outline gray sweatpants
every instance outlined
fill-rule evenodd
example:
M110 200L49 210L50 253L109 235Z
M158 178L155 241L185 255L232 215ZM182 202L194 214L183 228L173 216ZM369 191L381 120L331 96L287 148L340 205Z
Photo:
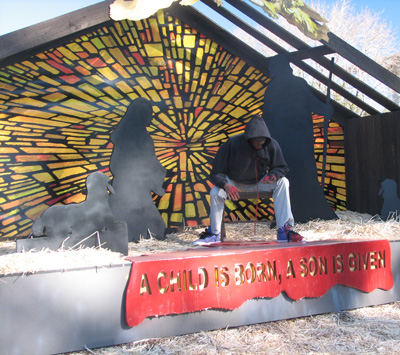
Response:
M275 215L277 226L279 228L283 226L286 222L291 226L295 225L291 210L289 188L289 182L287 178L283 177L271 184L258 183L258 191L273 191L273 195ZM221 233L221 224L223 216L225 202L227 195L224 189L214 186L210 193L210 224L212 233L217 234ZM240 196L240 191L253 192L257 192L257 184L250 185L238 183L228 178L227 179L229 184L235 186L238 190Z

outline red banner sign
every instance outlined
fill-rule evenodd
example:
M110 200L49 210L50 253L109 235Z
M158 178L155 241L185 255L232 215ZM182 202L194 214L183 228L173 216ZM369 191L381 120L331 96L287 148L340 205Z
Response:
M283 246L275 243L251 244L225 243L220 248L196 249L181 252L167 253L127 258L133 263L126 296L126 321L129 326L135 326L148 317L200 311L212 308L232 310L242 305L245 301L255 298L273 298L284 292L294 301L306 297L321 297L333 286L339 284L355 288L364 292L370 292L378 288L385 290L391 289L393 285L390 244L385 240L380 241L318 242L303 244L287 244Z

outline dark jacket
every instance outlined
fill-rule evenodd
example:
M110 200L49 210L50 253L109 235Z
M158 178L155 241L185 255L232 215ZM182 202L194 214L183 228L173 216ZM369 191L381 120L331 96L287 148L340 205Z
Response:
M250 120L245 129L245 133L230 137L219 149L214 160L210 176L212 183L218 187L223 188L227 182L226 175L232 180L239 183L248 184L254 184L261 180L267 173L274 175L279 179L284 176L289 170L284 159L281 149L277 141L271 138L268 128L263 119L257 115ZM258 137L265 137L266 141L261 150L257 151L250 145L249 139Z

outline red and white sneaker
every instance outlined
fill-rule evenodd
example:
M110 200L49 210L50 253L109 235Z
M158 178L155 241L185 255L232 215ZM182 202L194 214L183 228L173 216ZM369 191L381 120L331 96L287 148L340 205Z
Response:
M283 227L279 228L277 234L277 242L305 242L305 238L298 233L292 230L290 226L287 222Z

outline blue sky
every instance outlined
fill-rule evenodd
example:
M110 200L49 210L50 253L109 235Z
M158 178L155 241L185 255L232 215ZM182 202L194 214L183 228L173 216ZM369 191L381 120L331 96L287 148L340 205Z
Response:
M0 35L2 35L31 25L75 10L99 2L99 0L0 0ZM351 3L356 6L357 11L367 7L377 12L383 11L382 17L392 24L392 28L397 29L397 37L400 37L400 0L351 0ZM329 3L335 2L338 0L320 0Z
M99 0L0 0L0 35L1 35L41 22L90 5L100 2Z
M358 11L367 7L375 12L382 12L383 10L382 17L391 24L394 29L397 29L398 34L400 31L400 0L350 0L350 3L354 5ZM334 0L320 0L321 2L325 2L329 4L337 2Z

